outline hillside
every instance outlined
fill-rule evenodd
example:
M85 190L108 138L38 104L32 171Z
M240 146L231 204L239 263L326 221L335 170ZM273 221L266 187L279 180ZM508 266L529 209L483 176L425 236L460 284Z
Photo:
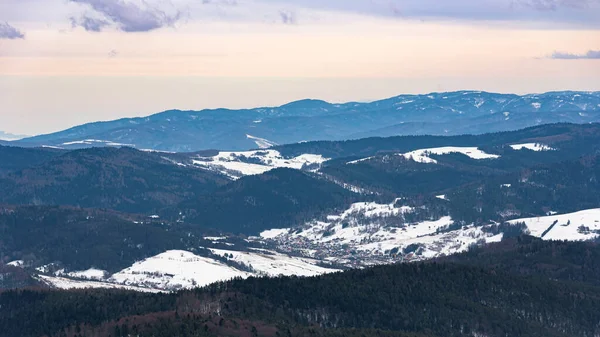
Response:
M310 219L323 215L325 211L330 211L340 208L344 208L352 202L357 200L357 195L335 184L322 179L312 174L291 169L279 168L260 175L248 176L223 186L211 194L202 196L179 204L176 208L185 210L186 221L228 232L250 234L256 234L263 230L291 224L300 224Z
M568 282L578 282L596 285L600 285L600 250L597 242L592 241L586 242L546 241L530 236L519 236L507 238L501 242L478 247L474 247L467 252L437 259L437 261L444 263L455 263L497 270L519 275L540 277Z
M51 274L60 269L75 270L86 270L91 267L111 271L117 271L132 264L136 261L172 249L186 249L199 246L205 242L201 233L210 231L196 227L190 227L182 225L170 227L170 223L142 216L137 216L102 210L49 206L18 206L0 208L0 250L1 262L22 261L31 271L42 266L41 272L45 271Z
M0 176L0 187L4 192L0 198L1 202L13 204L54 205L70 205L84 207L109 208L121 211L151 213L197 195L211 192L228 180L220 175L203 170L188 168L176 165L158 153L143 152L128 148L95 148L91 149L67 152L48 161Z
M3 262L27 261L26 271L54 287L123 287L154 291L184 288L237 276L276 275L316 275L334 270L413 261L422 261L458 253L525 233L544 239L593 240L600 234L600 187L598 183L599 124L580 125L556 124L515 131L474 136L415 136L365 139L347 142L302 143L265 150L229 152L168 153L140 151L129 148L97 148L63 151L46 161L4 174L0 179L4 193L0 201L23 206L6 206L1 221L3 236L0 247ZM285 155L286 151L303 147L310 152ZM216 270L210 278L201 272L204 267ZM24 158L37 152L21 148ZM93 276L94 280L80 280L80 276Z
M416 135L444 135L477 134L511 130L543 124L562 122L583 124L600 121L600 94L596 92L554 92L526 95L500 94L475 91L460 91L422 95L403 95L367 103L349 103L337 104L314 100L303 100L276 107L235 110L222 109L195 111L170 110L143 118L127 118L114 121L90 123L52 134L27 138L13 143L19 146L36 146L49 145L70 149L94 146L116 146L125 145L145 149L186 152L209 149L244 150L277 144L295 143L305 141L354 139L377 136Z
M552 244L523 243L503 246L486 254L480 263L490 263L492 267L464 266L445 262L390 265L331 274L312 278L285 277L275 278L252 278L215 284L205 288L165 294L148 294L110 290L50 291L25 290L0 292L0 336L37 336L43 333L52 336L72 336L76 334L103 336L123 336L129 333L151 334L155 336L170 336L176 330L183 336L337 336L436 336L587 336L597 334L600 315L600 291L594 278L573 284L566 276L550 280L557 274L545 272L562 269L566 260L585 275L595 274L596 260L577 263L575 258L582 248L597 256L598 246L574 243ZM534 261L521 263L518 268L502 268L502 263L515 256L524 256L528 246L534 253ZM474 261L476 252L457 257ZM554 262L552 257L557 247L561 258ZM519 276L523 268L528 268L528 277ZM543 262L544 269L536 268L536 261Z
M48 161L53 158L66 153L64 151L46 148L24 148L0 145L0 158L2 159L0 162L0 175L13 171L21 170L25 168L39 165Z

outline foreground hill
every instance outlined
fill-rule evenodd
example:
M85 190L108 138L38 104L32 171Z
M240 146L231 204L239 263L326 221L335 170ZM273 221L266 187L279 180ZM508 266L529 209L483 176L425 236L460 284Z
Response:
M582 251L598 255L598 246L589 244L532 242L530 238L521 238L521 243L500 246L496 251L485 254L475 252L456 257L459 263L483 265L474 267L447 263L404 264L356 270L310 278L285 277L275 278L252 278L221 283L204 288L167 294L147 294L109 290L63 291L20 290L0 293L0 336L82 336L125 336L129 334L172 336L175 330L179 336L457 336L588 336L598 334L600 315L600 291L596 278L580 279L578 284L553 271L563 269L567 260L570 270L578 269L585 275L596 275L598 259L576 260ZM515 267L505 263L511 257L524 261ZM558 247L560 259L553 258ZM526 262L526 256L533 256L532 261Z
M423 95L404 95L368 103L352 103L336 104L315 100L303 100L276 107L236 110L168 111L142 118L127 118L114 121L90 123L52 134L32 137L14 142L19 146L35 146L50 145L69 149L94 146L113 146L126 145L144 149L184 152L208 149L242 150L273 145L306 141L355 139L364 137L426 134L441 135L478 134L519 129L525 127L558 122L587 123L600 121L600 94L596 92L554 92L526 95L501 94L472 91L461 91Z

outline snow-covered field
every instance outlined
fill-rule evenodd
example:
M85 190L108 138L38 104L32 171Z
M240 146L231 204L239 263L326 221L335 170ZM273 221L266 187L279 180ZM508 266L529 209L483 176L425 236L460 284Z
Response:
M179 250L171 250L137 262L131 266L108 277L104 276L104 271L96 269L90 269L85 271L65 273L60 271L53 275L39 275L40 280L53 287L64 289L75 288L114 288L144 291L168 291L180 289L205 286L215 282L224 281L239 277L244 278L251 276L267 276L271 277L283 275L312 276L339 271L332 268L326 268L318 265L320 261L310 258L290 256L265 249L254 249L245 252L219 249L210 249L214 254L233 262L231 266L216 259L196 255L191 252Z
M220 152L218 155L210 157L197 157L193 159L193 164L223 173L234 179L247 175L254 175L261 174L276 168L288 168L299 169L311 165L319 165L328 160L321 155L309 154L305 154L291 158L284 158L277 150L256 150L254 151L228 152Z
M496 159L500 157L499 155L489 154L476 147L464 147L446 146L448 147L443 147L420 149L404 153L399 153L398 155L410 160L421 163L434 164L438 162L434 159L430 158L430 155L442 155L454 153L459 153L469 157L472 159L480 160L485 159ZM376 158L377 157L367 157L347 162L346 164L356 164Z
M532 235L539 237L545 240L567 240L571 241L590 240L599 237L600 225L600 209L590 209L567 214L553 215L540 217L517 219L508 222L513 223L524 222Z
M155 293L162 291L158 289L122 285L113 283L96 281L79 280L71 279L63 277L56 277L44 275L38 275L39 280L50 286L54 288L63 289L76 289L95 288L118 289L133 290L143 292L151 292Z
M207 258L198 256L188 251L172 250L160 254L135 263L135 264L111 276L108 281L115 283L162 289L171 289L188 288L196 286L204 286L215 282L227 280L237 277L248 277L250 274L226 265L224 263Z
M453 153L460 153L469 157L473 159L481 160L482 159L495 159L500 157L499 155L489 154L481 150L476 147L460 147L446 146L448 147L443 147L423 149L408 152L400 155L408 159L411 159L417 162L424 163L431 163L435 164L438 161L429 157L432 154L437 155L441 155Z
M106 271L94 268L90 268L90 269L83 271L77 271L66 273L65 275L70 277L77 278L92 280L100 280L104 278L107 272Z
M522 144L516 144L510 145L511 148L515 150L519 150L526 149L533 151L550 151L555 150L555 149L549 146L543 144L537 143L526 143Z
M240 262L251 267L254 271L256 275L267 276L290 276L294 275L299 276L313 276L338 271L330 268L324 268L317 265L318 260L310 259L306 258L292 257L279 253L256 249L244 252L238 251L233 251L217 249L211 249L212 253L222 256L229 256L230 259L236 262Z

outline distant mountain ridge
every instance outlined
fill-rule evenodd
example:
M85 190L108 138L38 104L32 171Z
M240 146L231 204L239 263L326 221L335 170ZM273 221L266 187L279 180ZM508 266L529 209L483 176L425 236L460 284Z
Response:
M309 99L289 103L281 106L238 110L218 109L195 111L169 110L146 117L121 119L112 121L88 123L55 133L26 138L12 143L18 146L51 146L69 149L98 146L131 146L140 149L149 149L165 151L188 152L208 149L241 150L263 147L267 144L283 144L317 140L344 140L374 136L419 135L425 134L440 135L476 134L519 129L525 127L558 122L579 123L600 122L600 92L583 92L565 91L523 95L490 93L479 91L459 91L418 95L403 95L367 103L352 102L339 104Z
M28 137L30 137L25 135L20 135L9 133L2 131L0 131L0 140L5 141L12 141L22 139Z

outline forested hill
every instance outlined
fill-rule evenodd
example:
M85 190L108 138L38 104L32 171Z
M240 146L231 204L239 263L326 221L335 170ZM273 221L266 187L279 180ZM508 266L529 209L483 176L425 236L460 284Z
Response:
M424 135L362 138L340 141L320 141L304 142L275 146L278 151L287 156L293 156L305 153L312 153L321 154L329 158L364 157L372 156L381 153L402 153L418 149L448 146L477 146L483 148L488 148L507 144L537 142L570 150L580 155L587 152L590 147L598 147L598 143L593 141L598 139L600 130L600 123L578 124L555 123L530 127L513 131L497 132L474 135L467 133L463 135L440 136L432 135Z
M35 290L6 291L0 294L0 336L125 336L129 334L145 336L225 336L449 336L545 336L593 336L600 332L600 289L594 277L574 283L567 277L554 278L555 274L539 269L543 260L545 270L558 270L565 267L565 261L585 274L592 275L598 268L598 259L579 262L574 259L584 248L593 256L598 254L599 246L576 243L547 243L520 237L521 243L503 246L484 255L481 265L489 263L492 267L478 266L472 257L482 253L474 252L458 257L457 264L442 262L390 265L308 278L287 277L273 278L252 278L215 284L205 288L169 294L146 294L112 290L45 291ZM508 258L534 255L530 264L524 259L516 269L502 265ZM560 257L554 263L552 258L558 248Z

